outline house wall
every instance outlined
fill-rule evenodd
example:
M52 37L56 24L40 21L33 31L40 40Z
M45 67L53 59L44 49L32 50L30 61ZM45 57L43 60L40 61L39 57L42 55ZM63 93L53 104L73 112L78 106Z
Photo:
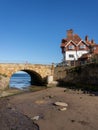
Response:
M77 50L77 48L75 44L72 43L74 42L70 42L70 44L65 47L66 49L64 50L69 51L71 51L69 50L73 51ZM74 48L73 49L69 49L69 46L74 46Z
M94 54L98 54L98 46L97 44L94 48Z
M76 60L84 54L89 52L85 50L81 50L79 51L66 51L65 54L65 60L67 61L71 61ZM68 56L70 55L73 55L73 57Z
M86 42L82 41L78 44L77 44L72 41L70 41L65 47L65 49L63 48L65 51L65 55L63 57L65 61L71 61L78 60L78 58L79 58L84 54L85 54L89 52L89 48L88 47L85 43ZM73 48L70 48L70 46L73 46ZM80 47L83 46L84 46L85 44L85 47Z
M82 40L77 47L77 50L84 50L89 51L89 48ZM85 45L85 48L82 48L79 46L84 45Z
M78 58L79 58L84 54L88 53L90 51L86 50L81 50L77 51Z

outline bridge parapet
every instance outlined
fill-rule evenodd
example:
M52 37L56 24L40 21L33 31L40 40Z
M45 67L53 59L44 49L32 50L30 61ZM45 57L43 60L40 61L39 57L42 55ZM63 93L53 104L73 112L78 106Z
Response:
M28 70L34 71L42 76L42 78L47 77L45 76L51 75L52 69L51 71L52 67L51 69L52 66L51 65L47 65L35 64L0 64L0 73L3 74L7 75L9 77L16 72L23 70L23 71Z
M2 89L6 88L9 84L10 79L13 74L19 71L23 71L28 73L30 75L31 79L31 84L40 85L45 82L47 77L51 75L53 75L53 65L49 65L35 64L26 64L28 63L24 64L8 63L1 63L0 66L0 74L4 76L6 76L7 81L6 83L6 87L5 84L1 86L0 85L0 89Z

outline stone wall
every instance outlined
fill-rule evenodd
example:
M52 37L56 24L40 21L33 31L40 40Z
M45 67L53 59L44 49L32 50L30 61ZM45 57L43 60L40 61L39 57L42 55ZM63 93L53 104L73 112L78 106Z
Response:
M58 67L55 67L54 72L54 80L58 80L63 79L66 77L67 73L67 68L63 66L64 67L60 66L56 66Z
M4 75L0 75L0 91L8 88L9 78Z
M56 67L54 73L55 71L54 75L56 81L57 80L61 82L65 85L72 84L77 85L81 85L82 87L82 85L86 86L84 85L94 86L98 86L98 64L92 63L93 64L89 64L81 66L70 68L70 69L63 67L59 68L61 67Z
M36 64L0 64L0 72L1 74L5 74L9 77L13 74L18 71L22 70L26 71L24 70L29 70L34 71L40 75L41 75L42 78L47 77L45 76L51 75L52 71L52 65L48 65Z

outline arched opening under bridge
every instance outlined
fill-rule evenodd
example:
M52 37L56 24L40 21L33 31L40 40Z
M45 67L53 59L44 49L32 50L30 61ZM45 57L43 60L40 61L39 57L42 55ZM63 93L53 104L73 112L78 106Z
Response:
M20 70L22 71L18 71L11 76L9 86L12 88L17 88L21 89L26 88L30 86L36 85L37 86L41 86L43 83L42 77L40 76L41 75L36 72L31 70Z

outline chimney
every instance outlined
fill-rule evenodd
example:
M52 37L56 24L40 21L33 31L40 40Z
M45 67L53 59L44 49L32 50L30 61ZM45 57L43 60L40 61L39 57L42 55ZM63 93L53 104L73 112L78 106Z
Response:
M94 44L94 40L92 38L91 43Z
M67 30L67 37L68 39L73 37L73 30L71 29L69 30Z
M88 40L89 42L87 34L85 37L85 41L87 42Z

